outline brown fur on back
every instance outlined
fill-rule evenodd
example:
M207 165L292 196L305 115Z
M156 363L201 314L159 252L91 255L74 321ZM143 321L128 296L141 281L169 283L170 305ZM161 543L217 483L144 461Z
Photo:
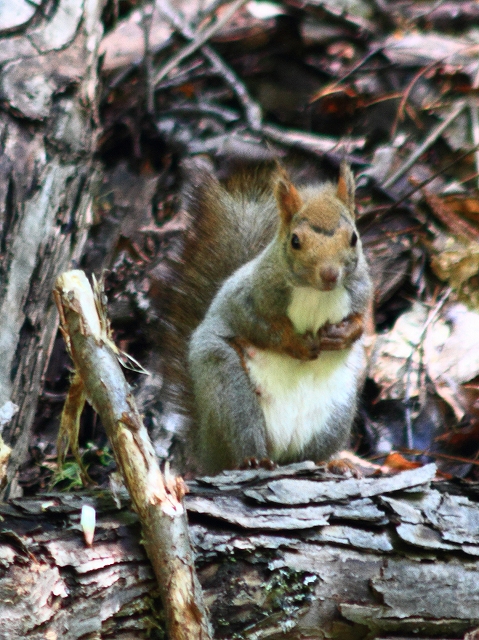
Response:
M273 163L259 167L238 169L230 178L221 183L205 169L192 171L187 178L184 206L191 218L191 225L187 232L178 262L174 265L172 279L161 293L162 300L160 304L162 311L160 338L165 384L165 399L173 404L176 411L191 416L193 412L191 385L187 370L187 346L192 332L202 320L216 293L226 278L259 253L273 237L278 225L277 205L273 193L273 184L276 177L276 170Z

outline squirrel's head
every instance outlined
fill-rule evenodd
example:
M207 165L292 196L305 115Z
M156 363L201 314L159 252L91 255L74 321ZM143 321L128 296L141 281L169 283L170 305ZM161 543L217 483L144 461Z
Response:
M299 286L310 286L323 291L332 290L343 283L356 268L361 250L361 246L354 219L355 215L354 195L355 191L354 179L350 169L346 163L341 163L339 182L336 186L329 183L318 186L302 188L300 193L290 181L285 172L281 170L276 184L275 191L280 219L280 236L288 264L291 270L293 284Z

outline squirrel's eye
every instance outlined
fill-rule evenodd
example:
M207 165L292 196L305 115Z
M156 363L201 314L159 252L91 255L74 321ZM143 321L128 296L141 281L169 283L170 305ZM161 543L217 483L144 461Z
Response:
M291 239L291 244L292 248L296 250L301 248L301 244L299 238L296 234L292 234Z
M351 235L350 245L351 247L355 247L357 244L358 238L358 234L357 236L356 232L353 232L352 237Z

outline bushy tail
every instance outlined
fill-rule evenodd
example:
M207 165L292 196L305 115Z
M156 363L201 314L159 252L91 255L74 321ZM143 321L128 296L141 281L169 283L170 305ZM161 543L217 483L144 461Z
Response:
M191 388L187 370L187 348L190 335L202 320L216 293L226 278L259 253L273 239L278 221L276 201L273 195L273 186L277 173L276 166L272 163L253 168L245 167L235 170L231 177L221 182L206 169L196 167L187 171L184 205L191 219L178 260L172 266L169 280L161 290L160 312L161 316L160 348L162 352L165 398L174 411L192 417L193 413Z

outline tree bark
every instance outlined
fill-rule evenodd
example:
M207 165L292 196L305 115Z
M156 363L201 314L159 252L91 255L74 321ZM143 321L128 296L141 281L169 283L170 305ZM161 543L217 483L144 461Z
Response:
M43 376L58 326L58 318L51 294L56 276L79 259L92 218L92 186L95 176L93 153L96 145L97 115L98 46L102 35L101 14L104 0L64 0L46 5L13 0L3 6L0 21L0 93L2 104L0 115L0 134L3 153L0 157L0 340L0 407L12 400L20 409L3 431L3 439L12 449L7 478L11 480L25 456Z
M309 462L271 471L257 470L230 472L190 483L191 492L187 499L192 534L197 547L199 575L210 609L216 638L320 639L461 638L479 625L479 509L476 484L432 481L435 471L432 465L385 478L343 479L329 475ZM139 526L126 505L118 511L109 497L98 493L94 495L46 495L33 499L16 500L0 508L0 513L5 519L0 545L1 574L0 579L0 638L132 638L162 637L150 631L161 624L152 573L138 539ZM92 549L85 546L78 526L80 509L85 502L99 509L99 522Z

